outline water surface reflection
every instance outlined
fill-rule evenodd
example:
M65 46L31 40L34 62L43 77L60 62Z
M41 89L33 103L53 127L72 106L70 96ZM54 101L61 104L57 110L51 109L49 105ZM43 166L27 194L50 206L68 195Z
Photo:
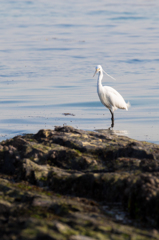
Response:
M128 131L126 130L116 130L110 127L111 128L105 129L96 129L95 131L106 134L116 135L123 136L128 136Z

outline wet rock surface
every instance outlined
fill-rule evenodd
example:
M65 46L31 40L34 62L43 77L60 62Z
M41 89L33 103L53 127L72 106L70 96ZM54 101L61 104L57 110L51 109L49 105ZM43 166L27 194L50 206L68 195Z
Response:
M95 132L79 130L68 126L57 127L53 130L41 130L36 134L30 134L23 136L18 136L0 143L0 239L59 239L64 240L123 239L159 239L159 146L151 143L137 141L124 136L113 135L111 131L105 131Z

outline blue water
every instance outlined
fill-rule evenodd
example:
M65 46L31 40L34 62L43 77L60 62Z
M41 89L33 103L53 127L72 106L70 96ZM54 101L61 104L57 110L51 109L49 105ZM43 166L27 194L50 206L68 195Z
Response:
M19 134L28 133L34 133L43 128L53 128L57 125L69 125L79 128L93 130L109 128L111 123L109 110L100 103L96 90L97 75L93 78L96 65L101 64L104 70L116 79L115 81L105 75L103 80L103 84L111 86L121 93L126 101L131 103L130 111L116 110L115 115L115 124L114 131L128 136L135 139L159 143L158 121L159 117L159 36L159 2L155 0L119 0L100 0L82 0L78 2L70 0L51 1L47 0L31 1L20 0L10 1L0 0L0 7L0 113L0 140L12 137ZM62 113L70 113L76 116L66 115Z

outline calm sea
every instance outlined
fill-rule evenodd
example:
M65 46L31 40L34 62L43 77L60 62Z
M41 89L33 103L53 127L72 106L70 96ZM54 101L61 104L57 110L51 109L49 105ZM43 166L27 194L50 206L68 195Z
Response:
M114 77L115 81L105 75L102 84L114 87L131 105L130 111L119 110L115 111L115 123L114 132L126 135L135 139L159 143L159 131L158 127L159 117L159 0L153 0L99 0L83 0L79 1L67 0L52 1L48 0L29 1L21 0L0 0L0 140L27 133L34 133L43 128L52 129L57 125L69 125L82 129L94 130L101 129L108 129L111 123L110 112L100 103L96 89L97 75L93 78L96 65L100 64L107 73ZM63 115L63 113L69 113L74 115Z

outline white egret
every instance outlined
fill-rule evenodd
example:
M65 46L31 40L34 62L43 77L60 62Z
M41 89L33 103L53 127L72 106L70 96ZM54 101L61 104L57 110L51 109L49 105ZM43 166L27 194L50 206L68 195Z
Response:
M104 86L102 85L103 73L104 72L109 76L114 79L114 78L107 74L102 68L102 66L98 65L97 66L95 72L93 76L93 78L98 71L99 73L97 83L97 90L99 98L103 105L107 107L110 111L112 118L111 117L112 122L111 127L114 127L114 110L118 109L116 108L122 109L126 109L127 111L130 105L129 103L126 103L122 96L114 89L113 88L108 86Z

